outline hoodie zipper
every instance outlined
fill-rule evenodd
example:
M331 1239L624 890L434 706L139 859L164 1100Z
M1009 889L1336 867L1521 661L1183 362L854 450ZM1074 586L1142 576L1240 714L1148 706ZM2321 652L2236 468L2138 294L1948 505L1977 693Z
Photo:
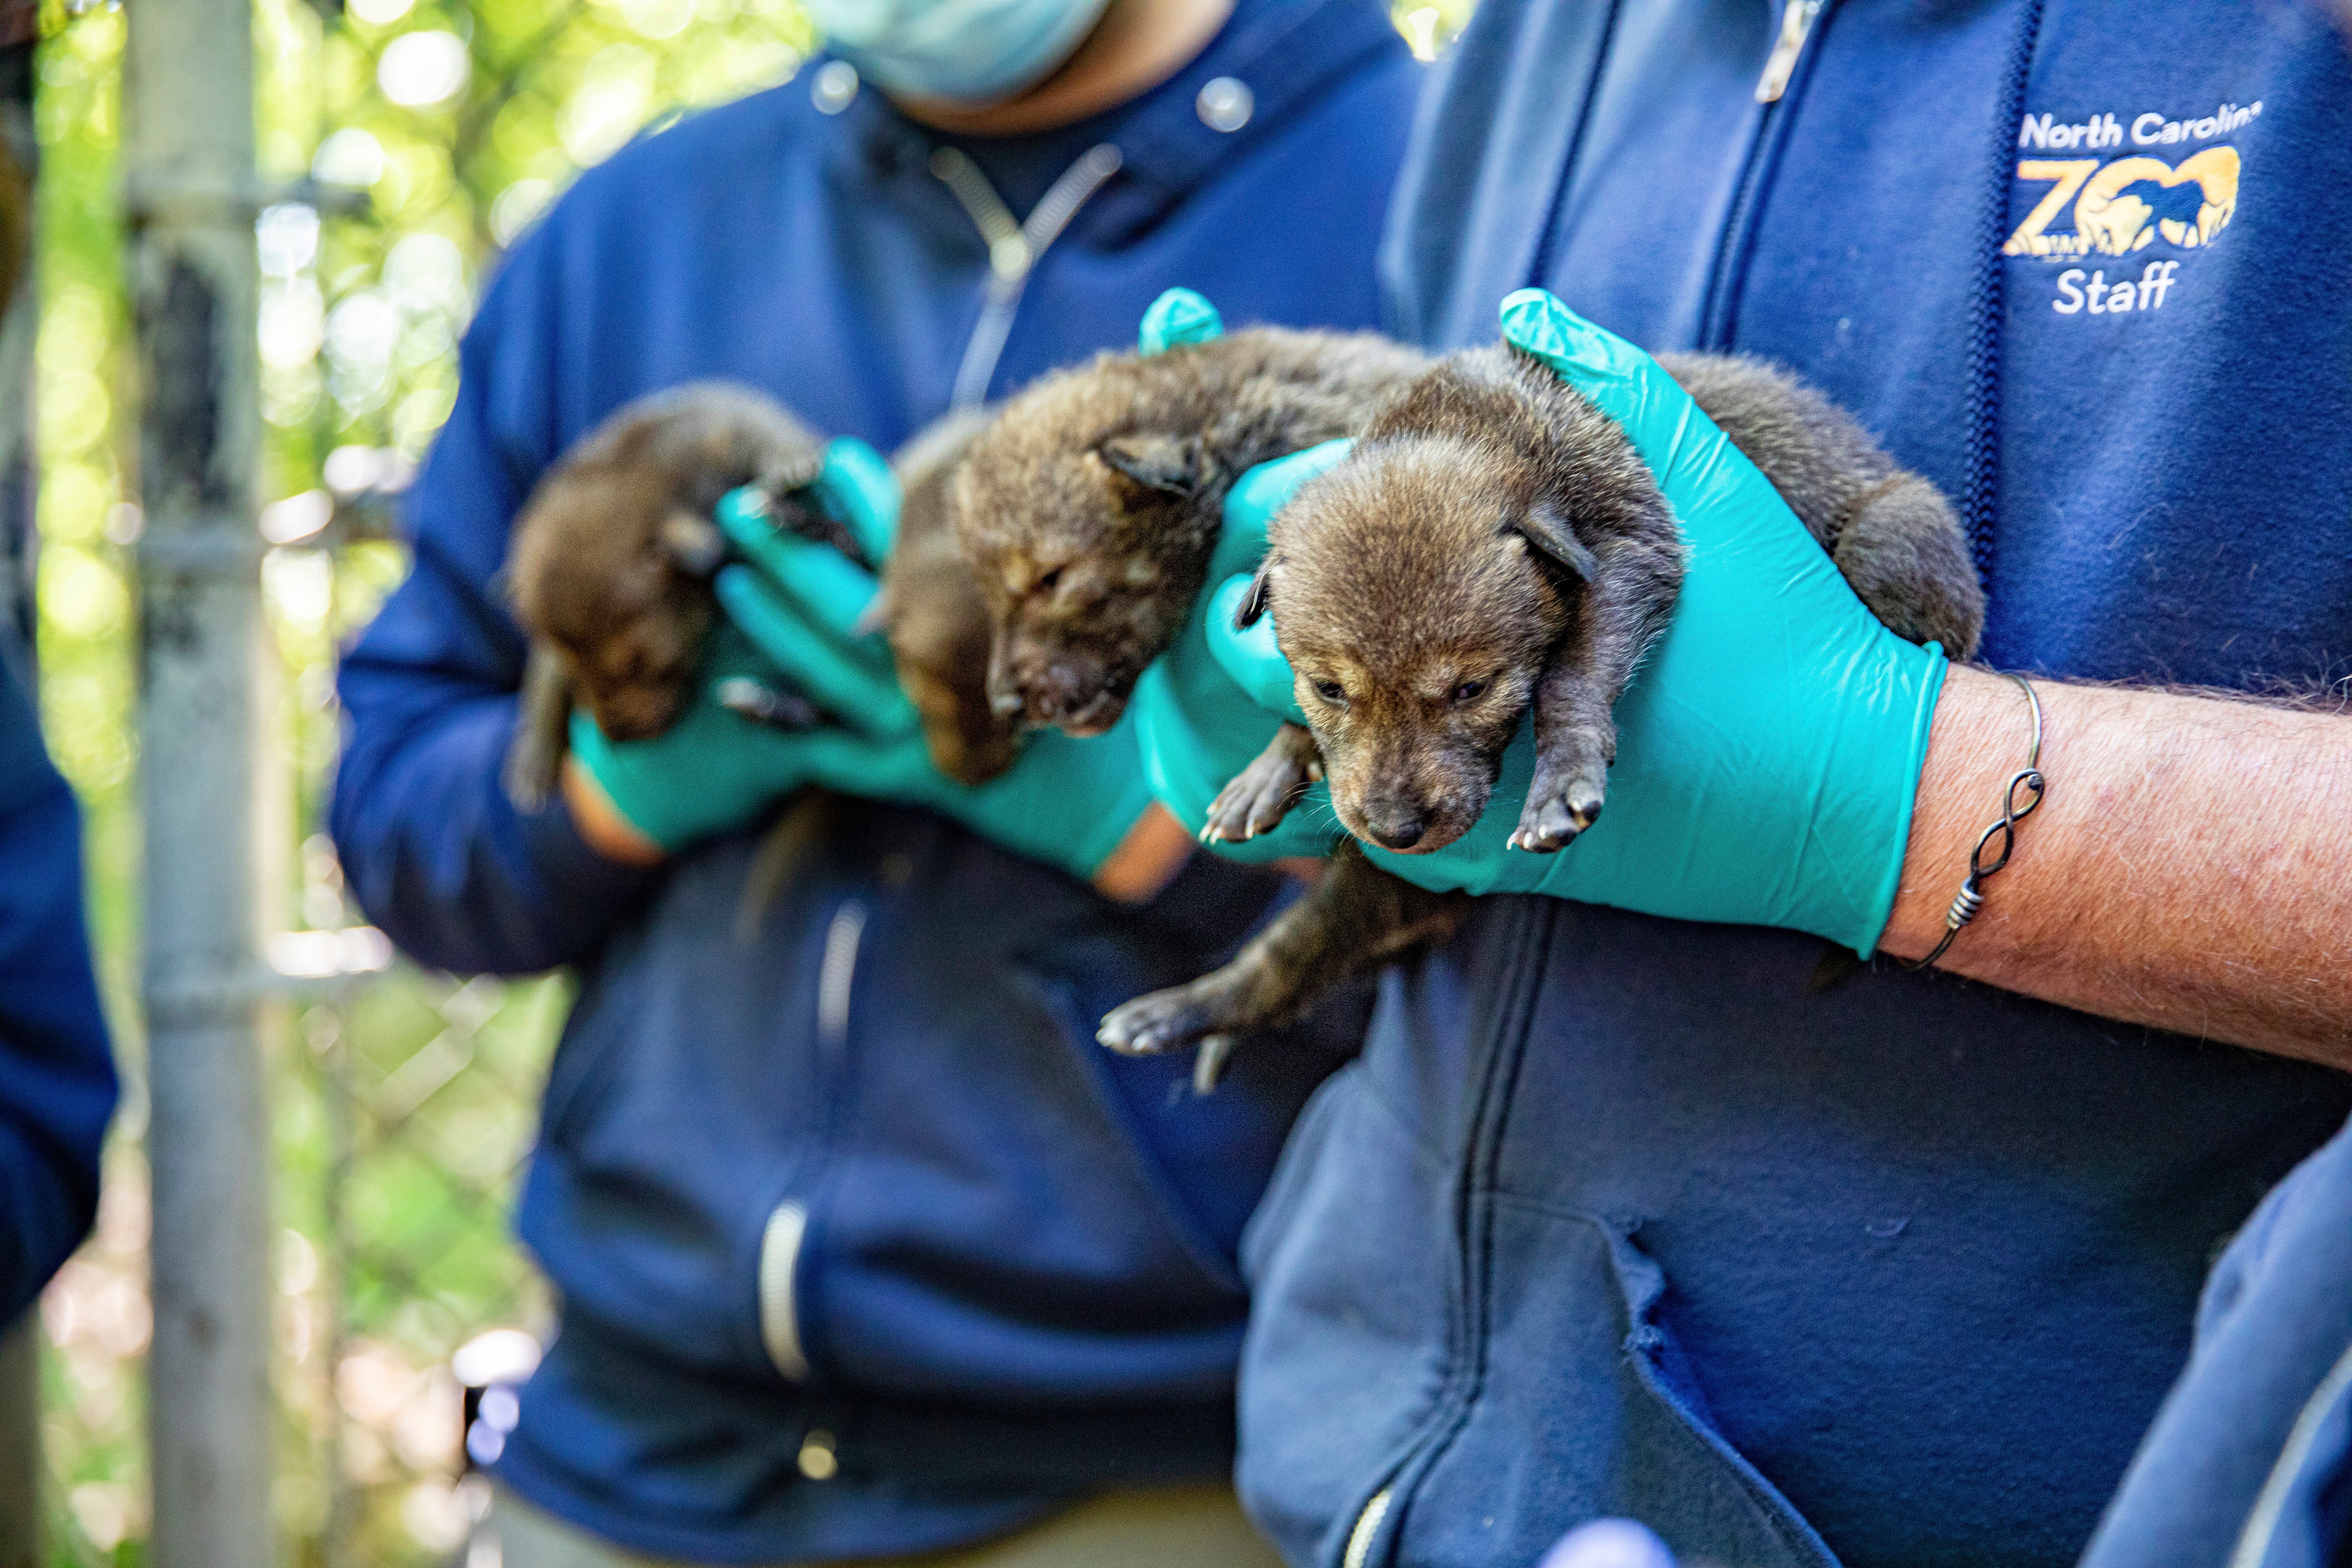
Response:
M982 406L1011 330L1027 279L1044 255L1079 210L1121 166L1122 155L1116 144L1105 142L1089 149L1056 178L1024 221L1018 222L975 163L955 147L940 147L930 155L929 170L958 199L988 247L990 266L982 310L967 344L954 384L950 406L959 410Z
M800 1198L788 1198L772 1210L763 1230L757 1267L757 1305L761 1339L772 1364L789 1382L803 1383L810 1373L797 1294L797 1268L809 1232L809 1205ZM815 1037L828 1077L835 1077L846 1053L851 999L867 911L862 901L850 898L837 908L826 929L817 978Z
M1783 108L1829 0L1787 0L1779 31L1758 79L1752 97L1759 107L1748 148L1717 242L1696 346L1715 352L1730 352L1736 333L1738 298L1752 242L1756 218L1779 153L1787 110Z
M1458 1253L1455 1314L1448 1353L1454 1370L1414 1437L1360 1510L1345 1542L1339 1568L1372 1568L1395 1557L1403 1519L1402 1508L1466 1424L1480 1394L1485 1376L1487 1259L1490 1249L1491 1205L1504 1125L1534 1017L1536 994L1550 952L1556 917L1544 900L1526 900L1488 933L1489 950L1510 949L1510 960L1496 966L1506 977L1482 1054L1475 1062L1479 1082L1470 1107L1454 1205Z
M1358 1517L1347 1541L1341 1568L1366 1568L1371 1547L1392 1500L1394 1489L1393 1485L1381 1488L1370 1499Z
M1822 8L1823 0L1787 0L1779 37L1771 49L1755 89L1755 100L1761 105L1777 102L1785 92L1804 44Z

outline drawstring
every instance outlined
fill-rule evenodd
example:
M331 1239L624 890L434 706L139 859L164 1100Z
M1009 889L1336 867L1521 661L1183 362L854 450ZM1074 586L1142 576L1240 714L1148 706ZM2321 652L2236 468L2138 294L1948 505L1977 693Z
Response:
M2016 151L2025 108L2026 90L2044 0L2026 0L1995 118L1993 170L1978 235L1979 273L1968 352L1967 460L1963 516L1979 576L1990 590L1993 558L1993 524L1999 500L2000 368L2005 275L2003 247L2007 236Z
M959 200L988 246L991 269L981 313L968 343L954 383L950 407L961 411L983 404L1030 272L1080 208L1119 168L1123 158L1117 145L1103 142L1088 150L1057 177L1024 223L1018 223L976 164L961 151L945 146L932 153L929 169Z

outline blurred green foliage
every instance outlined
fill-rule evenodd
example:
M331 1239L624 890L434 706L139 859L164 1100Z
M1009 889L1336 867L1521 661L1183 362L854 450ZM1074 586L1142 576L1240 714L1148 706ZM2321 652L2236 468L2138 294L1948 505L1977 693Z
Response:
M499 254L582 168L680 114L784 80L814 42L792 0L253 0L259 160L264 179L290 188L257 224L266 499L318 509L328 478L382 477L422 457L455 396L455 342ZM504 1229L503 1208L531 1131L537 1088L569 991L561 984L467 983L396 969L379 978L333 983L283 1010L270 1032L281 1449L276 1500L289 1563L324 1563L334 1538L346 1563L387 1568L443 1560L459 1539L457 1395L445 1366L451 1349L475 1331L543 1315L538 1285ZM52 1477L51 1558L61 1566L142 1562L146 1516L140 1369L147 1338L142 1046L134 987L137 863L131 544L137 539L118 150L125 18L119 0L45 0L38 79L40 328L37 354L42 700L50 748L85 801L93 931L127 1082L98 1233L46 1296L45 1433ZM405 570L396 546L363 542L332 553L297 543L270 551L262 580L278 678L270 790L280 838L284 929L331 931L353 920L318 821L336 744L333 656ZM1397 24L1419 53L1433 54L1466 19L1470 0L1404 1ZM304 177L366 196L362 212L293 197Z

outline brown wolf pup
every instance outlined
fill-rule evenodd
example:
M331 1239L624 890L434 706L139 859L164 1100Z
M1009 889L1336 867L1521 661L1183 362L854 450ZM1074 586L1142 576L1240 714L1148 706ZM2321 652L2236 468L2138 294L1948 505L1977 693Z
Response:
M666 731L681 710L717 604L709 582L725 559L726 543L711 515L721 496L740 486L758 483L773 498L787 498L816 479L824 443L798 420L751 388L715 382L691 384L636 399L616 411L567 451L538 483L516 524L507 565L508 592L531 640L520 719L505 771L508 794L528 811L543 805L566 752L569 714L576 700L614 740L640 740ZM845 533L810 509L785 500L778 517L787 527L854 548Z
M716 605L709 581L726 558L726 542L710 514L727 491L750 484L763 491L775 525L859 556L855 538L801 495L823 466L823 440L762 394L730 383L694 383L624 405L566 454L538 485L518 522L508 567L509 595L532 639L520 721L507 763L507 790L527 810L543 805L565 753L569 711L576 699L615 740L645 739L666 731L682 709ZM887 636L901 679L924 718L927 742L941 770L966 783L982 783L1011 763L1017 735L990 713L982 682L989 633L985 606L966 574L945 509L951 466L980 427L974 416L951 416L902 447L896 466L905 492L898 545L870 620ZM751 717L791 728L818 721L818 710L798 696L745 680L730 684L720 699Z
M994 627L987 691L1001 716L1082 735L1102 733L1118 721L1142 670L1174 641L1203 583L1228 488L1248 467L1334 437L1356 434L1429 363L1421 354L1376 336L1253 330L1150 358L1105 353L1087 365L1044 378L1010 403L971 448L953 486L956 524Z
M1335 808L1351 834L1400 851L1424 852L1456 839L1483 812L1518 721L1535 709L1537 774L1512 844L1535 853L1559 849L1599 814L1616 741L1611 705L1669 615L1680 582L1681 549L1669 508L1618 427L1539 363L1507 348L1470 351L1434 364L1365 337L1252 331L1150 359L1109 356L1024 393L973 449L958 484L959 526L999 628L989 688L999 710L1093 733L1115 720L1142 668L1171 642L1199 591L1224 492L1244 467L1338 434L1362 437L1351 457L1304 489L1277 520L1244 620L1271 609L1312 730L1290 724L1213 806L1203 837L1246 837L1273 826L1313 777L1328 773ZM1983 607L1956 521L1932 486L1895 467L1846 416L1794 380L1752 361L1678 355L1665 365L1774 481L1873 609L1902 634L1972 652ZM1100 1035L1113 1048L1150 1052L1207 1039L1199 1079L1212 1079L1229 1036L1294 1019L1333 983L1451 931L1464 900L1421 891L1379 871L1346 841L1320 884L1221 971L1114 1010Z

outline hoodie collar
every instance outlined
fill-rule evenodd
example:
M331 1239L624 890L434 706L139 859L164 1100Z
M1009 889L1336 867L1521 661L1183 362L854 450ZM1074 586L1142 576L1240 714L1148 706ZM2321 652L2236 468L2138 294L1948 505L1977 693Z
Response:
M1107 142L1119 148L1122 167L1091 216L1098 222L1114 209L1139 219L1138 200L1153 214L1192 191L1257 138L1278 132L1301 109L1376 55L1404 47L1383 11L1370 0L1237 0L1234 13L1202 52L1169 79L1133 100L1075 124L1028 136L990 138L949 136L916 124L868 87L837 118L840 151L861 162L867 179L930 181L927 164L932 149L953 145L973 160L1018 216L1023 217L1056 176L1088 148ZM1246 120L1231 131L1217 130L1204 117L1201 93L1211 82L1230 78L1246 89L1250 102ZM813 68L801 79L814 83Z

